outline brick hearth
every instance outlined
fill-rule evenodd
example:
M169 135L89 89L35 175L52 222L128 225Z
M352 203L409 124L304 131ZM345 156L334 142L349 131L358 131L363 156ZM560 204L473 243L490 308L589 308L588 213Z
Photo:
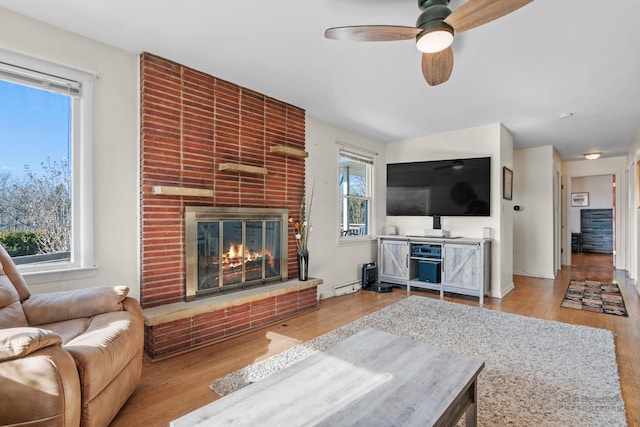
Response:
M151 54L145 52L141 57L141 301L144 310L183 302L185 298L184 206L287 208L292 216L297 216L300 201L303 197L305 177L305 162L303 158L272 153L270 148L275 145L305 150L305 113L302 109ZM224 319L225 336L235 331L233 324L254 308L240 304L224 307L224 314L217 310L146 327L146 349L154 357L182 350L221 338L220 332L205 333L200 331L212 330ZM276 298L269 297L254 303L257 309L291 315L314 308L316 304L314 287L300 296L300 291L293 291ZM213 195L187 195L155 194L155 186L185 189L213 190ZM221 163L234 163L267 169L267 175L218 170ZM291 237L288 244L288 268L290 277L297 277L295 242ZM294 310L283 310L277 305L283 300L304 301ZM244 331L247 321L241 320L239 331ZM248 324L263 325L257 317Z
M177 303L145 309L145 353L153 360L188 349L191 349L279 321L317 308L317 287L323 280L312 279L303 282L291 281L260 289L256 288L222 296L218 298L209 298L187 303Z

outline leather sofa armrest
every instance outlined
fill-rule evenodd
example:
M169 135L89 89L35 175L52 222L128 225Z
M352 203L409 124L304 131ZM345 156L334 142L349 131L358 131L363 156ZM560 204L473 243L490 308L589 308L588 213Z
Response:
M128 297L123 300L123 310L127 311L131 313L138 319L143 323L143 313L139 301L131 297Z
M129 288L122 286L100 287L58 292L53 292L33 295L23 302L22 306L30 326L34 326L80 318L86 318L105 313L123 310L122 301L127 297Z
M59 346L63 343L60 336L51 331L43 329L30 327L19 327L17 328L0 329L0 362L21 358L35 352L40 349L51 346Z
M23 349L21 357L0 361L0 424L15 426L47 426L76 427L80 426L81 402L80 382L74 358L60 345L61 339L52 332L36 328L8 328L0 331L0 340L3 346L6 342L13 342ZM29 341L30 345L21 345ZM39 338L31 339L34 335Z

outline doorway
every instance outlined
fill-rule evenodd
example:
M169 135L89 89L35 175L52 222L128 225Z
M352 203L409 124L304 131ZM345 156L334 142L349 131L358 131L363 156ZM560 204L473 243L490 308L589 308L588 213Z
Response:
M596 254L601 263L603 259L611 266L615 265L616 242L615 238L616 216L616 178L614 174L571 177L570 189L569 224L571 232L571 240L572 266L573 262L573 255L579 255L580 262L584 262L584 258Z

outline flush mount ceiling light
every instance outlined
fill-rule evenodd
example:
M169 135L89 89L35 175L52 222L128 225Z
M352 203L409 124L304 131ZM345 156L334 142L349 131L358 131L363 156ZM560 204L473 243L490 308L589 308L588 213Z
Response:
M442 51L451 45L453 41L453 31L449 28L444 27L445 26L449 27L442 21L443 27L424 32L417 37L416 46L421 52L428 53L434 53Z
M589 152L582 155L587 159L590 160L598 159L601 156L602 152Z

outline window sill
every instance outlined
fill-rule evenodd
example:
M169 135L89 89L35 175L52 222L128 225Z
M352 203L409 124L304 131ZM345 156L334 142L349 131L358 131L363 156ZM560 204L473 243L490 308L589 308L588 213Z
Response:
M76 279L96 277L97 267L71 267L64 269L24 272L20 272L25 279L28 285L34 285L46 283L63 281L69 279Z

